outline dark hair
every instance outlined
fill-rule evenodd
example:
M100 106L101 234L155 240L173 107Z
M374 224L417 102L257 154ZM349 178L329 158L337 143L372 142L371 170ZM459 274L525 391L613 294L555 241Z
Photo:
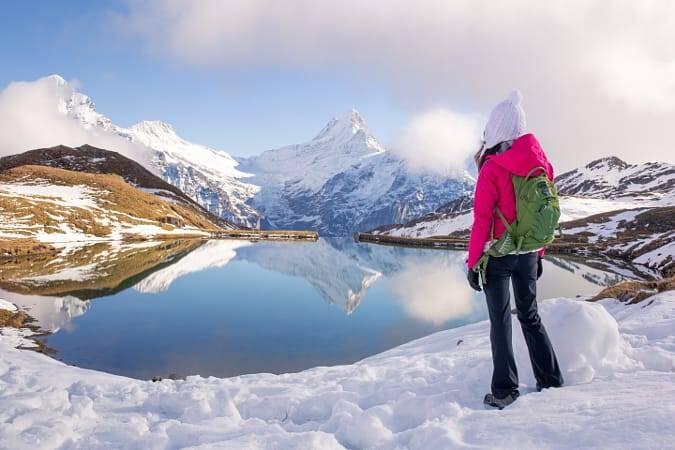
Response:
M480 157L478 165L478 169L480 170L485 162L487 157L489 156L501 154L511 148L513 141L511 140L509 141L504 141L499 143L488 149L484 150Z

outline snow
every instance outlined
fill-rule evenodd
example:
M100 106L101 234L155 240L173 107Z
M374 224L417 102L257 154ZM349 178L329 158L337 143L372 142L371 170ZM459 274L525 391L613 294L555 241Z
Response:
M636 263L648 266L649 267L658 267L670 260L675 260L675 234L670 239L670 241L661 246L642 255L633 260Z
M100 195L106 191L100 190L94 190L84 185L73 185L75 186L50 184L45 181L41 183L39 179L35 179L33 183L0 183L0 191L12 195L27 197L42 202L48 202L57 205L67 207L74 207L88 209L97 209L95 195Z
M615 238L622 222L632 222L636 216L644 212L644 210L638 209L639 210L623 211L611 216L607 221L599 223L589 223L585 226L576 228L564 229L564 234L576 234L582 232L587 232L592 233L588 240L592 243L610 238Z
M0 309L11 311L16 311L17 309L15 305L10 302L9 302L6 300L0 299Z
M473 212L469 211L450 217L444 217L437 220L422 221L406 226L398 227L384 233L388 235L406 237L419 237L442 236L458 231L470 229L473 221Z
M628 306L609 299L595 304L571 299L556 299L541 301L541 314L558 353L567 383L565 388L535 392L522 335L514 326L514 347L521 372L521 399L503 411L485 410L480 401L488 387L491 367L487 321L440 332L351 365L315 368L291 375L254 374L226 379L193 377L176 381L146 382L68 366L40 354L11 348L23 339L15 330L0 335L0 446L7 448L153 448L278 448L337 449L341 448L436 449L464 447L499 448L670 448L675 437L672 419L675 409L675 292L665 292L647 302Z
M147 146L164 153L169 162L186 161L191 165L211 174L216 177L220 177L224 179L249 177L252 176L236 169L237 161L225 152L219 151L200 145L191 143L179 137L175 132L172 126L166 123L158 121L143 121L133 126L128 130L135 140Z
M569 196L560 196L560 203L561 213L560 222L562 223L587 217L593 215L617 210L628 209L633 209L639 207L658 206L659 202L652 199L637 199L633 198L611 199Z
M662 206L675 204L675 194L672 190L672 183L675 176L675 165L665 162L652 162L634 165L628 164L616 158L609 157L592 162L585 166L559 176L556 180L557 185L560 192L588 195L597 198L611 199L620 197L637 198L661 202Z

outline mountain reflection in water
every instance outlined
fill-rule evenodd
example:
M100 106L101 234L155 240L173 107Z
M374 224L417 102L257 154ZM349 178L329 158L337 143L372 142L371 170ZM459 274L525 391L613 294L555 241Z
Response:
M41 255L3 263L0 267L0 296L27 309L43 329L53 333L43 339L57 351L56 357L69 363L141 378L173 373L227 376L261 371L281 373L322 365L350 363L427 334L486 318L483 296L470 290L465 282L464 252L358 244L350 239L322 239L314 243L179 240L150 242L67 245L57 255ZM640 268L601 261L549 257L545 266L545 282L540 283L540 298L595 294L601 286L621 279L651 276Z

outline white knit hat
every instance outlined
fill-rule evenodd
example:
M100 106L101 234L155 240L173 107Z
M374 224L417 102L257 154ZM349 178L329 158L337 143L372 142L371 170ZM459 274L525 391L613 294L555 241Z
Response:
M502 142L513 140L525 134L526 122L525 113L521 105L522 95L519 90L514 90L509 94L508 98L495 106L491 113L484 132L485 148L490 148Z

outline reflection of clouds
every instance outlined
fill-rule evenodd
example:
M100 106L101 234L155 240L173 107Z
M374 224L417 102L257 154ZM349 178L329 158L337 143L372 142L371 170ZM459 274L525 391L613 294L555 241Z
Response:
M82 315L87 311L90 305L88 301L84 301L72 296L60 297L54 297L34 295L26 295L9 292L0 289L0 297L17 305L35 319L39 327L43 330L51 332L55 332L62 328L68 328L72 318Z
M164 268L153 273L135 285L134 289L142 293L158 293L168 290L171 284L177 279L188 274L202 271L211 268L224 266L232 260L236 255L236 249L252 244L248 241L230 240L213 240L207 242L178 261Z
M460 319L473 313L476 306L474 293L467 284L461 263L447 259L440 260L435 258L431 260L416 260L401 271L391 277L391 290L402 305L406 313L413 318L434 324L438 326L450 320Z

